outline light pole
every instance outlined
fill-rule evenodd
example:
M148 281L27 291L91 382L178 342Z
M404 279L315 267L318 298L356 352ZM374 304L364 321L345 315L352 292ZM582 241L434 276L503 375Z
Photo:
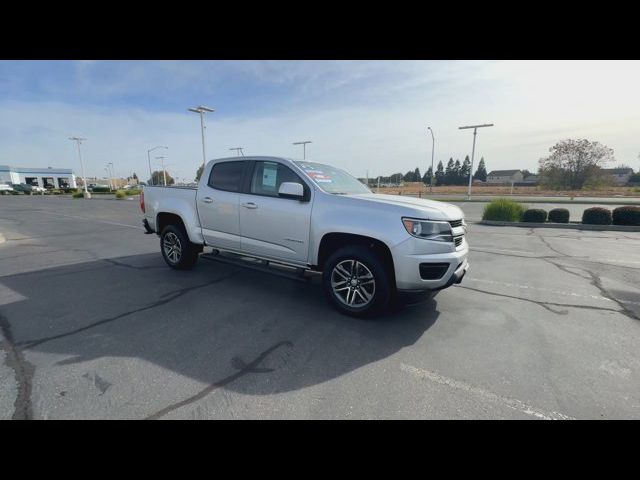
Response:
M243 147L235 147L233 148L229 148L229 150L234 150L238 152L238 156L243 156L244 158Z
M469 200L471 195L471 189L473 172L474 158L477 128L490 127L494 126L494 124L481 124L479 125L475 125L459 127L459 129L468 129L473 128L474 132L471 163L471 169L470 167L468 186L467 200Z
M313 143L310 141L303 141L299 142L294 142L293 145L303 145L303 159L307 160L306 159L306 144Z
M432 157L431 168L430 189L430 195L432 192L434 174L434 157L435 141L433 132L430 126L429 125L428 129L431 133L432 139Z
M151 164L150 157L150 152L160 148L168 149L168 147L164 146L157 146L147 150L148 154L148 160L150 175L150 180L152 184L154 183L153 181Z
M213 112L216 110L205 106L201 105L197 107L189 108L188 111L200 114L201 126L202 143L203 161L203 171L206 160L205 148L205 144L204 129L205 129L204 122L204 112Z
M160 159L162 164L163 177L164 181L164 186L166 186L167 185L166 180L166 172L164 164L164 159L168 157L162 156L158 156L160 157L155 157L156 159Z
M112 162L109 162L108 165L110 169L113 186L113 190L117 190L115 170L114 166Z
M81 165L84 189L83 198L91 198L91 195L88 190L87 185L83 162L81 154L80 145L86 138L76 137L69 137L69 139L76 142L77 144L78 153Z
M104 170L108 173L107 174L109 181L109 186L110 192L112 189L111 178L111 174L109 169L108 166L105 166Z

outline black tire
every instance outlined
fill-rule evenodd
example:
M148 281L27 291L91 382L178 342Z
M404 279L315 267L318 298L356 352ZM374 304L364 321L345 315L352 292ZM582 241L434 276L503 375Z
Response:
M372 316L381 312L386 309L392 296L392 284L390 276L379 257L367 247L355 245L341 248L332 254L325 263L323 270L323 286L327 297L331 304L339 311L348 315L358 317ZM373 289L371 289L369 281L370 275L373 279ZM350 274L347 280L344 274L345 271ZM370 299L364 303L366 298Z
M168 225L162 231L160 238L160 246L162 255L166 263L172 268L182 270L193 268L197 262L200 250L197 245L192 244L189 240L184 229L179 226L173 225ZM178 249L171 249L168 245L177 245Z

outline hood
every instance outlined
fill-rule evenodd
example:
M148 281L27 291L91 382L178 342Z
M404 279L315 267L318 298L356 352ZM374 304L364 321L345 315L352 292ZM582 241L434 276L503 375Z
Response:
M464 218L464 213L460 208L454 205L437 201L406 196L368 193L364 194L349 195L349 197L360 199L372 202L396 206L397 207L406 207L407 211L406 215L411 216L434 220L447 220L445 221L458 220Z

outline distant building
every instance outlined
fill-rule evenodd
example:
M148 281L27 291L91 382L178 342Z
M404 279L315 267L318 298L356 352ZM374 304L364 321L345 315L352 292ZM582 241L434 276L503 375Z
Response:
M519 170L495 170L490 172L487 176L486 183L508 184L522 182L523 180L523 173Z
M49 168L27 168L13 167L5 165L0 165L0 183L7 184L26 184L48 188L76 188L76 177L71 169Z
M602 172L610 176L617 185L626 185L629 181L629 179L634 173L632 168L612 168L608 169L602 169Z
M539 176L534 174L529 174L523 178L523 183L534 185L537 185L539 182Z

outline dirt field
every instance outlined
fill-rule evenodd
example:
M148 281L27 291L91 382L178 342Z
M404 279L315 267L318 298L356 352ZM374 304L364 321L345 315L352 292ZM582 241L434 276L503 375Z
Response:
M526 187L521 187L513 186L513 195L536 196L548 196L587 197L611 197L615 196L636 197L640 197L640 187L608 187L596 190L561 191L544 189L536 186ZM416 182L414 183L406 183L401 187L380 187L380 193L393 194L401 194L416 195L420 193L424 194L429 192L429 186ZM503 186L491 185L472 185L472 193L476 195L508 195L512 194L510 185ZM433 194L465 194L467 191L467 186L433 186ZM372 189L377 192L377 186Z

